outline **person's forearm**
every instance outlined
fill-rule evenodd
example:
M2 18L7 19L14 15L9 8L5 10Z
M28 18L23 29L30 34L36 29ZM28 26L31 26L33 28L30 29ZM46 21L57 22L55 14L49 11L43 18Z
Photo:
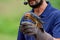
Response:
M54 40L60 40L60 38L54 38Z
M36 40L54 40L54 39L51 35L46 32L42 33L43 32L39 32L37 36Z

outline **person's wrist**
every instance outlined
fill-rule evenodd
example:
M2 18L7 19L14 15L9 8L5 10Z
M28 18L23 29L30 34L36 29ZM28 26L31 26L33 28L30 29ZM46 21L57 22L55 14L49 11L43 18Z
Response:
M42 35L43 34L40 29L36 29L38 30L36 34L36 38L35 36L36 40L41 40L43 38Z

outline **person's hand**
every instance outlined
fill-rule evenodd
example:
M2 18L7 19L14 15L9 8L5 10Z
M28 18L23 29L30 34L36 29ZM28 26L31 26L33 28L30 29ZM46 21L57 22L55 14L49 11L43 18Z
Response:
M43 29L44 32L41 31L43 30L41 30L34 24L30 22L28 22L24 21L26 22L22 22L20 26L20 31L21 31L25 34L30 35L34 35L36 39L37 40L53 40L53 38L50 34L46 33Z
M25 34L32 35L36 34L37 36L38 32L39 31L40 31L38 27L34 24L30 22L25 22L27 21L23 22L22 22L20 26L20 30Z

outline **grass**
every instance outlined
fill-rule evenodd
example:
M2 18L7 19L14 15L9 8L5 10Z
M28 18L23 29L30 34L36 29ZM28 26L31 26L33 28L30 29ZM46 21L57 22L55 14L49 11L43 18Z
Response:
M0 34L0 40L16 40L17 38L18 37L14 36L4 34Z
M17 38L19 25L21 18L25 11L26 11L30 9L29 7L23 5L23 0L22 1L18 0L0 0L0 40L16 40ZM25 10L25 9L26 9L27 10Z

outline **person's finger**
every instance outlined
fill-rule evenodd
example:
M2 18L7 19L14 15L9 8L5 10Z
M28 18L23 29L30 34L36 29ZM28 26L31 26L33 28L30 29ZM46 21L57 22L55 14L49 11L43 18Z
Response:
M35 25L31 22L29 22L25 21L20 24L22 25L31 25L29 26Z
M23 33L26 34L31 35L35 34L32 29L26 29L26 31L25 29Z

